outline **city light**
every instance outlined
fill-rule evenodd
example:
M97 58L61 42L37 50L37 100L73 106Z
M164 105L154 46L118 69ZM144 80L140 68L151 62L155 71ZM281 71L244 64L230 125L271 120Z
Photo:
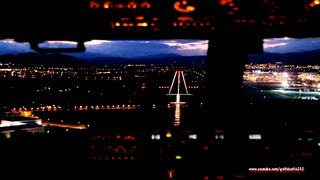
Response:
M41 126L42 124L42 120L36 120L35 123Z

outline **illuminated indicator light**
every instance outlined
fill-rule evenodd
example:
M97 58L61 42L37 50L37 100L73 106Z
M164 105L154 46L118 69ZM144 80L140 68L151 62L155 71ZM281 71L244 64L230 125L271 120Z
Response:
M224 180L224 176L217 176L217 180Z
M126 27L129 25L127 23L123 23L123 26Z
M169 170L168 173L169 180L170 179L174 178L173 177L174 170Z
M178 155L176 155L175 158L177 160L181 160L182 158L182 156Z
M208 146L204 146L203 148L206 152L207 150L208 152L209 148Z
M220 0L219 3L221 5L226 5L228 2L228 0Z
M181 16L183 17L178 17L178 20L181 21L193 21L193 18L191 17L185 16Z
M122 4L116 4L116 6L114 7L121 9L126 7Z
M221 5L226 5L233 6L234 4L233 5L233 0L220 0L219 3Z
M303 138L299 138L296 140L300 141L303 141Z
M137 8L137 4L135 2L131 2L126 6L129 8L137 9L135 8Z
M315 0L314 3L315 5L319 5L320 3L320 1L319 0Z
M155 134L157 135L152 135L151 138L153 140L160 140L161 138L159 134Z
M142 27L147 27L148 25L148 23L144 22L142 23L137 23L137 26Z
M223 140L224 139L224 135L215 135L215 139L216 139L219 140L217 139Z
M183 23L181 22L180 21L179 26L183 26Z
M180 1L176 1L178 2L174 3L174 9L179 12L186 13L192 12L195 11L196 8L193 6L186 6L187 2L188 1L182 1L182 4ZM185 6L187 7L181 7L182 5Z
M109 4L110 3L104 3L104 8L107 9L110 7Z
M94 1L90 1L90 8L99 8L100 4Z
M249 137L250 140L261 140L262 138L261 134L250 134Z
M191 6L187 6L187 12L191 12L195 10L195 7Z
M190 136L189 134L189 139L197 140L195 139L197 139L197 135L195 134L191 134Z
M137 15L136 20L143 20L145 18L142 16L138 16Z
M320 142L316 144L318 145L316 146L319 146L320 148Z
M314 140L313 138L308 138L307 141L310 142Z
M176 21L175 23L174 21L173 26L175 26L176 28L177 24Z
M141 8L147 8L147 9L151 8L151 4L148 2L145 2L141 3Z
M159 18L155 17L151 20L158 21L158 19Z
M116 139L121 139L121 137L122 136L118 135L117 134Z
M167 138L171 138L172 136L171 132L167 132L166 135Z
M156 25L153 23L151 23L152 28L154 26Z

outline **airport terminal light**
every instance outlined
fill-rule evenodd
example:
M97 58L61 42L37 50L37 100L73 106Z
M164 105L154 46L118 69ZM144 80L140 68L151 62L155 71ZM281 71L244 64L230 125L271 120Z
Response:
M289 85L288 81L284 81L281 83L282 87L286 88L290 86Z

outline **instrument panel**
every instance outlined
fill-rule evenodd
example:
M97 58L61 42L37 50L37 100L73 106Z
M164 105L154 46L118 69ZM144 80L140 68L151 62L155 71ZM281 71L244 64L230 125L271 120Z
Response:
M88 5L91 15L98 17L106 23L104 27L113 31L111 32L143 32L166 33L182 33L184 36L187 33L194 33L199 36L204 33L213 32L217 30L223 31L229 28L235 29L239 29L250 32L257 31L266 36L280 36L283 34L288 34L293 36L297 36L305 34L317 34L319 27L316 22L319 12L320 0L297 0L293 1L287 0L256 0L254 1L242 0L170 0L166 1L150 0L89 0ZM100 21L97 26L101 26Z
M242 31L254 35L258 34L264 37L299 36L303 37L316 36L320 36L320 25L318 22L320 15L320 0L203 0L67 0L59 0L42 2L37 0L30 0L17 3L12 1L1 2L0 11L0 20L2 24L1 34L33 32L38 36L44 31L50 34L59 32L64 33L68 36L85 35L95 38L134 39L149 38L201 38L206 39L214 32L222 32ZM7 15L9 10L10 16Z
M187 32L192 31L195 29L200 32L204 32L214 30L212 18L211 8L213 4L211 1L193 0L179 0L159 1L133 0L114 2L116 1L104 0L90 0L89 5L92 14L98 13L100 18L103 17L108 21L109 28L114 32L146 32L146 31L158 33L166 33Z

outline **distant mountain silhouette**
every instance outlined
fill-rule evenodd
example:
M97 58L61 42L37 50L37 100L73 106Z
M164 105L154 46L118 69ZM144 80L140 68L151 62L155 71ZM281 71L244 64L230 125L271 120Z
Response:
M164 58L179 57L184 57L178 54L170 53L167 54L159 54L144 56L142 56L134 58L132 59L159 59Z
M177 55L179 56L149 56L136 58L128 59L130 58L110 57L105 57L90 59L85 60L86 63L98 65L111 64L194 64L192 63L199 64L204 63L206 60L206 56L181 56Z
M49 65L53 66L62 65L68 65L72 66L84 64L76 58L71 56L59 54L43 54L35 53L29 52L31 53L24 53L15 55L11 54L3 55L0 56L0 62L5 63L10 62L14 64L23 65Z
M0 62L4 63L9 62L19 65L42 65L59 66L63 65L64 66L75 66L88 64L91 65L97 65L120 64L191 64L193 63L198 64L206 62L206 56L182 56L175 54L163 54L134 58L109 57L104 57L90 58L80 59L72 56L61 54L49 54L27 53L16 54L18 55L9 54L0 56Z
M319 64L320 66L320 50L314 50L316 51L311 51L296 53L289 53L283 54L273 53L253 54L249 55L248 62L251 63L272 63L281 62L285 64L308 64L312 65Z

